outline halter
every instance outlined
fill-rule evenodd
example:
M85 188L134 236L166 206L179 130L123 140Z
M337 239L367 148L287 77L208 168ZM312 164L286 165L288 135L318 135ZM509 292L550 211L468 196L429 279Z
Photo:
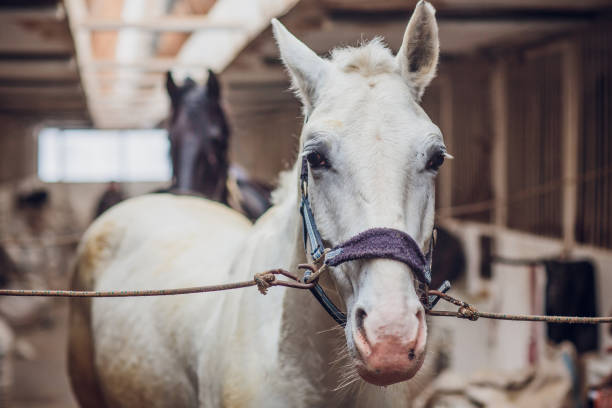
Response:
M415 274L418 281L424 288L423 294L426 294L431 282L431 265L434 243L434 231L431 237L427 253L423 254L419 246L411 236L400 230L389 228L372 228L358 234L330 250L326 250L315 222L308 198L308 164L305 155L302 160L300 179L301 183L301 195L300 212L302 217L304 246L306 251L310 243L311 256L315 264L321 265L319 271L327 267L334 267L353 260L383 258L395 260L406 264ZM318 276L318 272L307 269L303 279L304 283L312 282L315 286L309 290L331 317L342 327L346 327L347 317L328 297L316 279L311 281L311 277ZM428 311L438 302L439 296L432 296L422 295L420 300ZM439 291L444 293L450 289L449 281L444 281Z

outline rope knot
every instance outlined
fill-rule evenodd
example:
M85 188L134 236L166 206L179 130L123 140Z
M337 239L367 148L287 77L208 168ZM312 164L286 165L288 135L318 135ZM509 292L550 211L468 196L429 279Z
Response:
M273 285L276 280L275 274L268 272L264 272L262 273L258 273L254 275L254 279L257 285L258 289L262 295L266 295L269 287Z
M329 268L327 264L324 264L319 268L306 279L305 282L309 284L314 282L318 280L318 279L322 274L328 270L328 268Z
M470 305L466 304L465 306L461 306L458 311L458 317L467 319L473 321L474 321L478 320L479 316L478 312L475 308Z

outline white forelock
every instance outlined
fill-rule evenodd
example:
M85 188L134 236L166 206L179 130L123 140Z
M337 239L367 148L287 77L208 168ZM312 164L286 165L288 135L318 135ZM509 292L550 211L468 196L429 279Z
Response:
M363 42L359 47L343 47L332 50L331 55L331 60L342 72L357 72L366 77L386 73L391 73L396 72L398 68L394 56L381 37L376 37L368 42Z

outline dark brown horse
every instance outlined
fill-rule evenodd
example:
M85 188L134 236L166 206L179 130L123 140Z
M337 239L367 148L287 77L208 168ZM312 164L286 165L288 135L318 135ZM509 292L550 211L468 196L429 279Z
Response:
M227 202L227 183L229 164L227 159L229 138L229 127L220 104L220 85L215 75L209 70L209 77L205 86L200 86L188 77L182 86L177 86L171 74L167 73L167 80L166 84L171 103L172 110L169 122L169 134L173 172L173 178L172 191L179 193L196 193L218 202Z
M206 85L199 85L188 77L181 86L176 84L170 72L167 73L166 85L171 104L171 114L168 120L168 127L173 175L171 188L158 191L177 194L188 194L197 195L229 205L255 221L270 205L270 187L249 178L245 171L229 164L228 153L230 130L220 102L221 90L219 82L215 74L209 70L209 75ZM116 198L112 184L101 198L96 216L121 200L103 206L101 201L108 201L107 197Z
M270 188L249 178L244 171L229 166L228 151L230 134L229 127L220 102L221 90L219 82L215 74L210 69L207 84L202 87L188 77L180 87L175 83L171 74L167 74L167 89L171 102L172 110L169 122L169 133L173 171L173 182L171 191L180 194L197 194L213 200L228 204L251 219L257 219L269 206Z

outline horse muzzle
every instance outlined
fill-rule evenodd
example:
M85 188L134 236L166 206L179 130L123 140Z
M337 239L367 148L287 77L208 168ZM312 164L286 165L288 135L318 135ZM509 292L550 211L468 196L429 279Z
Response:
M427 327L425 319L425 312L421 304L417 302L411 302L408 306L402 307L395 305L381 305L368 311L363 308L356 308L352 333L354 346L357 352L356 361L357 371L364 380L375 385L384 386L411 379L418 371L424 362L427 337Z

